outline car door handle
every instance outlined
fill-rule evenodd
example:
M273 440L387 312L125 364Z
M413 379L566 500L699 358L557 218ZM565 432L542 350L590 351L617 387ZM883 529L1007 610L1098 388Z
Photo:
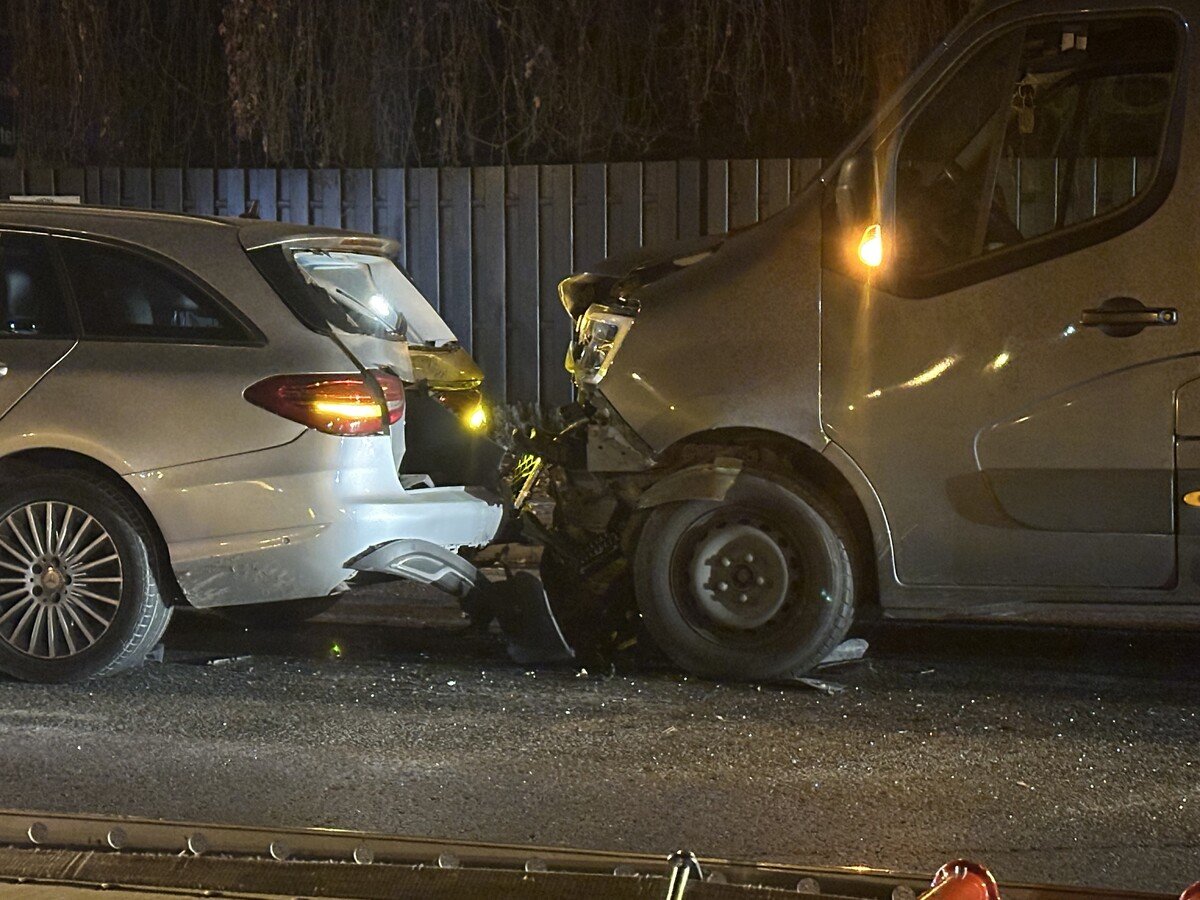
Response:
M1177 324L1179 316L1177 309L1170 307L1148 308L1133 297L1115 297L1104 301L1099 307L1083 310L1078 324L1082 327L1098 328L1104 334L1116 337L1133 336L1149 326L1172 326Z

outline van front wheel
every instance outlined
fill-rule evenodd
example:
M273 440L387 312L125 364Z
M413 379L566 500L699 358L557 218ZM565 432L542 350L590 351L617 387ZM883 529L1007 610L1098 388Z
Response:
M633 563L636 598L648 633L675 664L700 676L746 680L765 680L801 675L821 661L845 636L851 624L860 579L856 578L856 544L844 513L815 486L766 472L743 471L722 501L691 500L665 504L652 511L638 537Z

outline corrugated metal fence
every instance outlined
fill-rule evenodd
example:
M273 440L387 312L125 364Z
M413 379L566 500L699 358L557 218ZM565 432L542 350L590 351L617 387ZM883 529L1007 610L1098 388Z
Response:
M558 405L570 399L569 381L561 366L570 328L557 298L556 284L573 271L613 253L750 224L781 209L795 192L820 170L819 160L732 160L461 168L317 169L40 168L0 170L0 194L79 194L87 204L236 216L257 199L262 218L346 228L390 236L401 242L403 265L485 370L491 395L498 401L538 401Z

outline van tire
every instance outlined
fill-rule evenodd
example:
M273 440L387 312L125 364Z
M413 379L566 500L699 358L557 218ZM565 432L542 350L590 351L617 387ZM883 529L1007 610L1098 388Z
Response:
M753 681L797 678L812 669L843 640L853 621L856 599L863 583L859 553L848 518L824 492L808 482L766 471L744 470L722 500L688 500L664 504L651 511L637 539L632 566L637 601L647 632L676 665L702 677Z
M68 525L81 523L85 514L95 520L81 539L89 543L103 531L108 537L95 554L84 557L78 565L88 565L87 576L107 582L119 576L119 584L91 585L95 592L111 592L109 603L89 603L103 616L115 599L115 611L104 628L76 605L75 614L95 636L93 642L83 647L86 638L63 609L79 651L67 654L66 635L56 624L59 655L49 656L49 623L43 624L44 653L40 643L27 651L18 647L34 628L13 637L11 624L24 616L24 609L0 627L0 671L24 681L55 683L70 682L120 672L137 666L161 640L171 618L171 607L163 600L156 570L152 527L136 504L107 478L84 470L39 470L19 479L5 481L0 488L0 537L22 556L28 556L6 520L30 508L36 522L39 510L44 524L45 504L50 503L61 518L50 531L67 533ZM98 568L91 565L106 548L119 558ZM22 598L0 604L0 617ZM69 505L76 511L70 520L61 519ZM21 536L27 541L33 541L28 527Z

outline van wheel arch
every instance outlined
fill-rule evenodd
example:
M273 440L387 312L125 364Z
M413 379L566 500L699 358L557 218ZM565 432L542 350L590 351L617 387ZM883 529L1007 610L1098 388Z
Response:
M802 441L781 433L751 428L728 428L700 432L679 440L661 454L661 465L672 470L691 465L710 464L720 457L733 457L751 466L802 479L825 492L849 520L863 563L864 588L861 598L860 615L869 618L876 616L879 608L878 571L875 537L865 506L852 484L822 453Z
M89 472L107 481L132 503L140 514L147 532L152 537L153 562L164 600L170 606L188 605L174 572L165 540L155 518L139 494L114 470L99 460L77 452L55 448L38 448L16 452L0 458L0 482L36 473L57 470L71 470Z

